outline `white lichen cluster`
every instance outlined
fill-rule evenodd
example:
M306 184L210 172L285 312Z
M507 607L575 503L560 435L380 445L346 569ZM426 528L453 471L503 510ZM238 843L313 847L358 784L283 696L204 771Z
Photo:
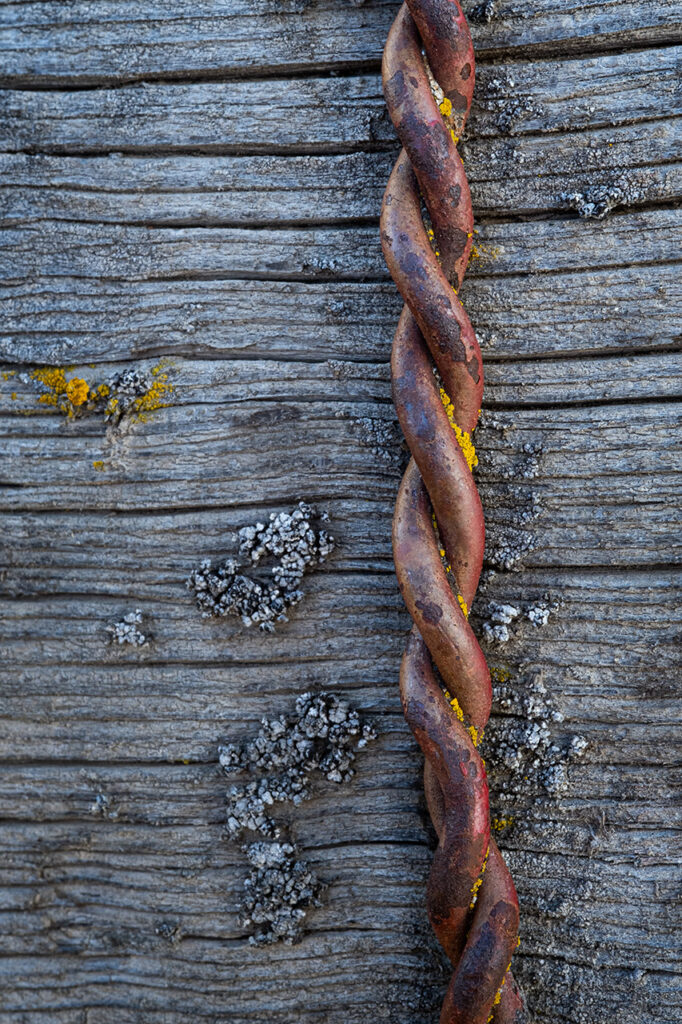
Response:
M245 896L242 907L242 922L245 927L256 926L258 930L248 939L252 945L264 945L279 941L290 945L300 940L308 907L320 905L319 896L325 886L315 875L304 861L297 860L295 847L290 843L257 841L244 847L251 870L244 883Z
M568 766L582 755L588 746L584 737L573 736L562 743L553 739L552 723L562 723L565 717L553 707L540 673L534 673L514 681L509 675L493 685L493 714L485 734L484 745L486 760L489 766L492 786L502 798L517 794L542 791L548 796L555 797L566 791L568 783Z
M507 603L499 603L491 600L477 612L482 617L481 632L483 638L487 643L499 645L507 643L513 637L513 630L509 627L514 623L519 623L525 619L535 627L545 626L548 622L551 615L555 613L560 607L560 602L547 593L539 600L518 606Z
M249 557L253 566L258 564L266 554L274 556L278 561L271 571L275 583L286 591L296 588L309 568L324 561L334 548L334 539L325 531L314 528L313 520L328 521L327 513L318 514L314 507L304 502L300 502L291 513L271 513L268 525L260 523L239 530L240 553Z
M328 521L326 514L319 515L313 506L302 502L290 513L271 514L269 524L257 523L239 530L240 552L256 567L267 554L278 560L269 572L273 581L254 579L241 571L241 565L233 558L214 568L210 559L204 560L198 568L192 571L186 582L187 587L191 590L204 617L238 616L246 627L257 625L264 631L274 631L275 622L287 621L287 610L299 603L305 594L297 587L306 571L325 560L334 548L334 540L325 530L315 528L314 520Z
M603 219L612 210L618 207L633 205L644 198L646 192L628 176L622 175L609 184L598 184L590 187L585 192L561 193L560 200L576 211L580 217L587 219Z
M468 16L468 21L481 24L486 23L490 23L496 14L496 5L495 0L487 0L473 7Z
M106 404L104 414L105 421L118 424L125 415L132 410L136 402L143 396L149 392L154 383L153 378L143 370L134 368L128 368L110 379L107 383L113 399Z
M123 617L123 619L107 628L109 635L109 642L113 644L141 647L146 645L149 641L149 636L140 629L143 624L143 615L141 609L136 609Z
M508 527L500 527L490 530L486 537L485 558L487 563L497 569L507 572L512 571L520 562L524 556L534 549L536 541L533 533L513 525Z
M296 851L290 842L265 842L266 838L279 840L281 829L271 817L273 805L285 801L297 805L311 796L310 775L315 771L332 782L343 783L354 775L355 752L377 735L369 724L362 724L358 713L334 695L305 693L297 699L294 714L263 721L257 737L242 745L230 744L219 747L219 762L226 774L249 771L259 773L259 778L231 787L227 794L227 835L236 842L251 832L262 838L243 847L253 869L245 884L244 923L264 926L252 939L257 945L282 940L292 943L299 940L306 907L311 906L322 886L304 862L296 859Z
M494 77L483 81L478 101L494 116L494 122L499 131L510 135L514 134L519 124L528 116L539 112L537 105L532 97L519 91L518 83L509 72L498 73Z

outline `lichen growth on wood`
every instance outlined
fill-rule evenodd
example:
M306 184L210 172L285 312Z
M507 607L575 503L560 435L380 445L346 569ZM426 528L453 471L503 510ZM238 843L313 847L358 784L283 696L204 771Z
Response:
M109 635L109 644L128 645L135 647L141 647L147 645L150 639L148 632L142 632L141 627L143 623L143 612L138 608L124 616L119 622L107 627Z
M525 619L535 627L546 625L551 615L557 612L561 602L547 593L539 600L517 606L512 604L490 601L478 609L478 615L482 619L481 626L482 637L487 643L500 645L506 643L512 638L514 630L509 627L513 624L518 624Z
M296 851L291 842L279 842L281 828L270 816L274 804L287 802L297 805L311 796L310 776L314 772L339 785L353 777L355 753L377 735L372 726L362 723L357 712L334 695L305 693L297 699L294 713L271 720L263 719L257 737L243 744L230 744L219 747L219 762L225 773L254 772L262 773L259 778L231 787L227 795L227 835L234 840L240 840L248 833L255 833L261 838L242 847L253 869L245 882L245 900L242 908L244 925L263 925L250 939L255 945L281 941L288 943L299 942L307 908L316 903L323 886L304 862L296 858Z
M585 738L573 735L561 741L554 739L553 726L563 722L563 715L557 710L545 686L541 671L532 671L516 677L509 672L501 676L493 673L493 713L486 731L485 744L491 789L494 793L494 801L506 805L497 820L503 822L502 828L509 826L517 815L505 804L509 800L541 796L555 798L565 792L568 786L568 768L571 762L582 756L588 746Z
M610 183L593 185L582 192L562 192L559 199L569 207L577 212L580 217L586 219L603 219L615 208L629 206L641 201L645 196L645 190L640 187L628 176L621 175Z
M77 375L66 377L73 372L73 368L46 366L37 368L27 375L22 375L21 379L34 385L38 390L38 404L53 407L68 419L79 418L93 414L102 415L105 421L115 426L125 417L131 421L146 421L151 413L169 405L174 388L164 368L164 364L159 364L148 371L138 367L128 368L103 381L88 381L86 377Z
M287 610L298 604L304 595L298 586L306 572L312 567L325 561L334 548L334 538L315 525L316 521L327 521L328 517L305 502L300 502L291 512L272 513L268 524L260 523L239 530L240 552L255 568L267 555L276 558L275 564L270 570L271 579L257 580L243 573L239 562L232 557L214 568L210 559L204 560L198 568L192 571L186 583L204 617L238 616L246 627L257 625L264 631L274 631L275 623L287 621Z

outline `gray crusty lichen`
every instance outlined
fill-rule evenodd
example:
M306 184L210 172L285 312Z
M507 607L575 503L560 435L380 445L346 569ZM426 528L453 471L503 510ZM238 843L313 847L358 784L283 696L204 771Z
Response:
M271 579L255 579L241 571L241 563L231 558L214 568L210 559L203 561L198 569L194 569L187 580L187 587L191 590L204 617L234 615L240 618L245 626L257 625L264 631L274 631L275 622L287 621L287 610L299 603L304 594L298 587L304 575L311 567L325 561L334 548L334 539L323 529L316 528L315 521L327 522L327 514L319 514L314 506L301 501L291 512L272 513L268 524L259 523L239 530L240 553L256 568L266 555L275 558L276 562L270 571Z
M109 644L128 645L136 647L146 646L150 639L148 633L142 631L143 621L143 615L139 608L127 614L118 622L106 628L109 635Z
M371 726L361 723L358 713L334 695L305 693L297 699L294 714L263 721L256 737L242 745L228 744L219 748L219 763L226 774L258 772L259 778L231 787L227 795L227 835L235 842L255 833L260 839L245 842L243 848L252 870L245 882L245 896L242 912L244 926L258 926L250 941L259 945L280 941L291 944L300 940L307 908L319 904L319 896L324 886L304 861L297 859L295 845L281 838L281 829L271 816L275 803L287 802L297 805L311 796L310 777L315 771L336 784L349 780L354 774L355 752L377 735Z
M618 207L627 207L642 201L645 196L645 190L627 176L621 175L610 183L591 186L585 192L561 193L560 200L576 211L581 218L590 219L603 219L614 209Z
M555 707L539 671L524 673L517 677L505 670L493 669L493 715L486 730L484 741L487 761L490 766L490 783L494 800L508 813L510 800L515 803L540 796L557 799L568 788L568 766L586 751L587 741L576 734L558 742L553 735L551 723L563 723L564 717Z

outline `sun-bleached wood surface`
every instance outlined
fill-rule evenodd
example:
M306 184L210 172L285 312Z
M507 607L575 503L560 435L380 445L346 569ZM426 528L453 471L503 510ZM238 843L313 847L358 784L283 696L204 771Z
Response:
M383 264L378 239L378 205L397 147L380 98L379 55L397 4L380 1L60 2L5 3L0 14L0 182L2 322L0 326L1 636L0 665L0 1022L11 1024L335 1024L435 1022L447 974L426 921L423 896L433 846L421 795L420 758L400 713L396 676L408 624L392 571L389 520L405 454L390 399L388 359L400 302ZM668 1024L682 1020L679 947L680 398L682 389L680 48L682 33L675 4L662 0L590 5L498 0L491 21L471 22L480 63L471 125L462 144L477 217L476 255L460 293L482 342L487 381L477 472L496 572L474 608L474 627L482 631L493 602L521 607L548 594L559 606L543 627L516 621L507 644L485 648L492 664L510 671L520 694L533 674L545 680L552 742L587 739L584 755L568 764L568 789L541 797L521 776L512 798L494 791L493 814L514 811L514 824L499 837L521 894L523 942L514 960L537 1024ZM300 946L253 948L237 917L246 859L223 833L225 780L217 769L217 744L253 735L261 718L290 710L298 693L326 689L347 697L378 730L347 786L316 785L314 799L284 815L304 857L329 885ZM272 636L199 616L183 581L200 560L234 555L237 529L301 499L327 509L338 547L327 565L304 579L305 599ZM94 381L162 361L173 385L168 405L116 434L96 415L69 421L39 401L30 371L49 363ZM140 649L107 645L107 627L139 606L154 638ZM578 219L566 195L619 188L622 202L602 221ZM499 552L512 550L514 571L499 570Z

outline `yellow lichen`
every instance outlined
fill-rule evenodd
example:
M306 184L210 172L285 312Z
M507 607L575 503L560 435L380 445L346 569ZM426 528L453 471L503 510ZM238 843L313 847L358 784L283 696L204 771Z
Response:
M444 389L441 387L439 390L442 403L445 409L449 422L453 429L461 449L468 465L471 471L478 463L478 458L470 434L462 430L455 421L454 416L454 406Z
M103 471L105 467L104 461L100 460L95 460L92 464L94 469L97 471Z
M66 394L73 406L79 406L85 403L89 396L89 387L86 381L82 378L74 377L69 380L66 385Z
M477 747L483 737L483 730L478 730L473 726L469 726L468 730L472 740L474 747Z
M459 141L459 137L455 133L454 129L450 129L450 132L452 140L455 145L457 145Z
M466 603L461 594L458 593L457 596L461 609L465 617L468 618L469 612L468 607Z
M480 874L473 886L470 894L472 898L470 904L470 909L474 908L477 898L478 891L482 884L487 864L489 853L489 847L487 848Z
M47 389L46 393L42 394L38 400L40 404L53 405L55 408L60 406L59 398L66 393L67 387L67 383L65 373L63 369L48 366L36 369L31 374L31 378L37 381Z
M507 681L511 678L511 672L508 670L499 666L492 666L490 670L491 679L496 683L501 684Z
M442 115L446 117L450 116L452 112L452 103L450 99L445 96L439 105L439 109Z
M492 829L498 832L502 831L508 827L513 823L514 818L510 815L511 816L500 818L493 818L491 824Z
M11 371L4 371L2 372L2 376L5 381L8 381L11 377L15 376L17 371L13 370Z
M473 262L477 260L486 261L494 259L499 256L501 251L499 247L484 245L479 243L479 245L472 246L470 253L470 261Z
M168 383L168 375L161 372L162 366L153 368L152 373L157 378L148 390L134 401L133 406L134 413L140 421L146 421L149 413L168 406L170 403L162 400L170 396L174 390L172 384Z
M11 395L12 400L16 401L18 397L17 392L12 392Z
M449 692L450 691L445 690L445 695L451 707L459 721L462 722L464 721L464 715L460 705L456 697L452 697Z

